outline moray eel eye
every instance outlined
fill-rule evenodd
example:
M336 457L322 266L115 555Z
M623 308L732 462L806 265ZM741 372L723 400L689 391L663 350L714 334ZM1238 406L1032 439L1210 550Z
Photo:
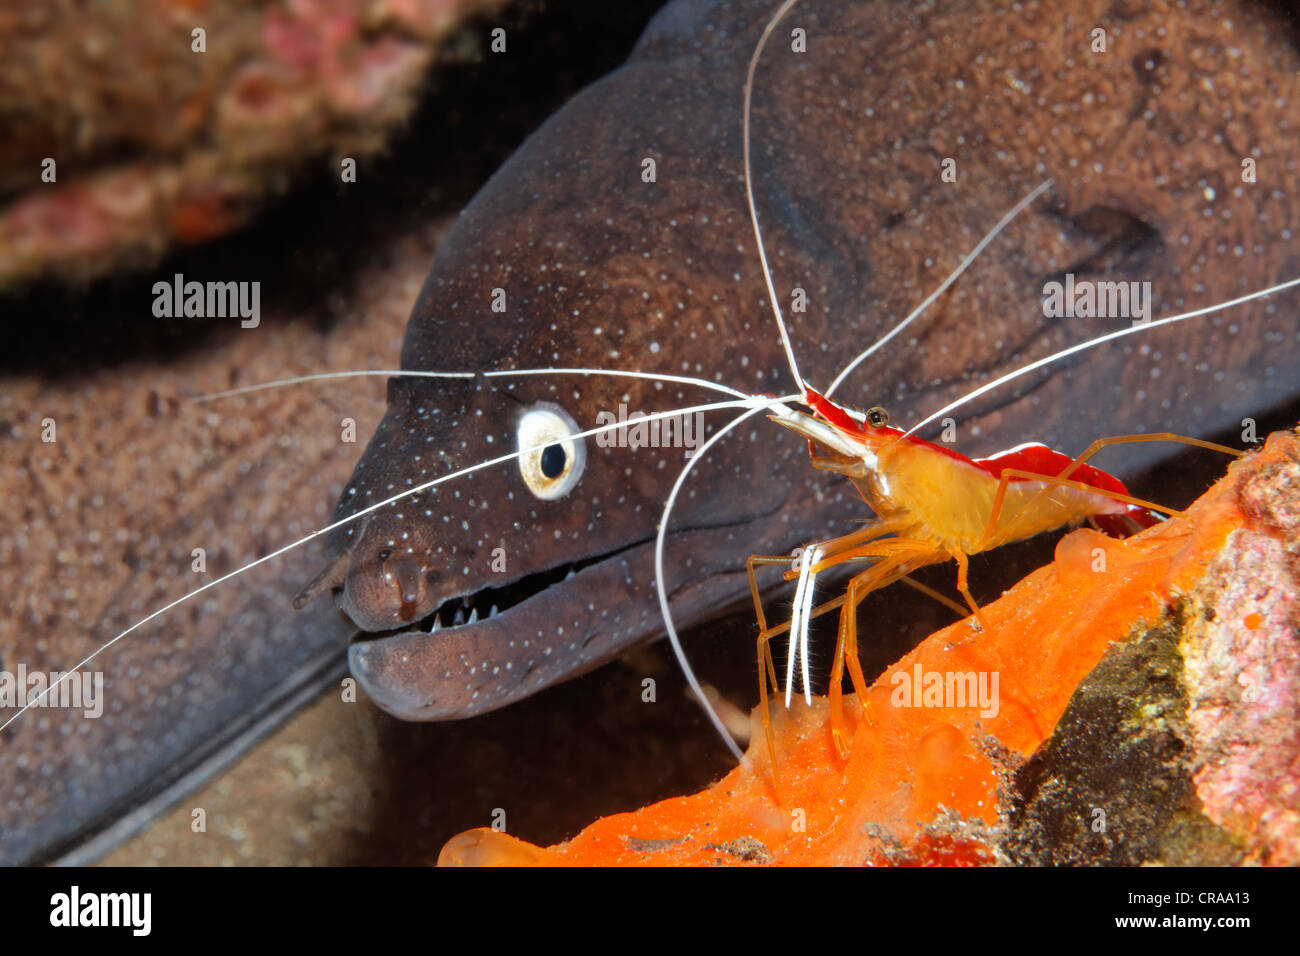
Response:
M544 449L540 458L540 468L545 477L552 480L560 478L564 472L567 465L567 455L564 448L559 444L551 444Z
M580 430L570 415L559 406L549 403L539 403L528 410L520 419L517 431L518 448L521 453L518 461L521 474L530 491L541 500L553 500L564 496L578 483L585 465L585 441L574 437Z
M888 425L890 418L887 410L880 406L874 406L866 412L866 420L869 425L878 428Z

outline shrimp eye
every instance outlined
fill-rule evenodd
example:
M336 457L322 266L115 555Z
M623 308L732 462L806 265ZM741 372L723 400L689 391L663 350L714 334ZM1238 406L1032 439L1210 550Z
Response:
M887 410L880 406L875 406L866 411L866 417L867 423L873 427L882 427L888 424L890 419Z
M585 464L585 442L575 436L580 430L570 415L559 406L549 403L538 403L525 412L518 422L517 435L520 473L530 491L542 500L555 500L567 494L578 482Z

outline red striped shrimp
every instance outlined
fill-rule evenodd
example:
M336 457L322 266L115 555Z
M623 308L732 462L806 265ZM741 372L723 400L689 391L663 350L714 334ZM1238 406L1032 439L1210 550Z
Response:
M785 627L767 627L754 573L755 563L789 561L787 556L751 556L747 564L759 623L760 693L769 748L773 747L771 722L767 710L767 679L771 672L768 640L787 627L806 662L809 619L841 606L838 637L829 684L831 733L841 756L849 751L841 698L842 675L846 666L868 717L865 679L858 658L857 607L866 596L928 565L954 560L957 566L957 588L983 631L988 627L968 586L969 556L1087 520L1106 533L1119 537L1159 522L1159 515L1177 512L1132 496L1117 477L1085 463L1106 446L1139 441L1175 441L1239 457L1243 452L1215 443L1167 432L1099 439L1074 458L1033 442L985 458L973 459L890 426L886 412L877 406L859 417L809 389L807 399L815 414L793 411L770 418L809 440L811 462L814 468L847 476L877 517L850 534L808 545L795 575L799 580L795 615ZM857 561L868 565L850 579L845 595L809 610L815 576L830 567Z

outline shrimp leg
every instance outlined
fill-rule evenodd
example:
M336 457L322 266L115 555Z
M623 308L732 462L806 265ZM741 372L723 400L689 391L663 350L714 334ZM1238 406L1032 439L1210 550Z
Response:
M771 638L790 629L790 622L769 626L766 620L754 567L761 564L790 564L790 555L751 555L745 563L759 629L756 649L759 677L760 709L768 751L771 756L778 802L781 798L780 776L777 766L768 694L769 684L774 692L780 693L780 683L776 674L770 646ZM896 516L888 519L878 519L853 532L812 546L821 549L824 558L814 567L815 572L858 556L863 545L886 537L906 526L908 519ZM844 604L847 596L841 596L812 609L809 615L810 620ZM836 660L839 667L839 651L837 647ZM787 571L787 579L795 575ZM791 635L791 640L799 639L797 635Z
M842 678L846 665L866 720L872 720L867 692L867 685L858 654L856 611L858 605L871 593L904 578L907 574L921 567L947 560L948 553L923 539L891 538L859 550L853 557L877 557L881 559L851 579L848 585L839 621L838 636L828 688L832 738L842 759L849 753L849 737L845 728L842 701Z

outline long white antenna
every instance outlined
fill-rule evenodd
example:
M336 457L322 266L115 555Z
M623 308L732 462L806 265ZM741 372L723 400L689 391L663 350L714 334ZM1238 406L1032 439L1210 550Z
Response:
M760 228L753 192L750 155L751 151L750 135L752 90L756 67L762 51L770 35L779 21L798 0L786 0L769 20L765 27L750 59L744 89L744 98L742 132L744 176L747 202L764 278L782 342L795 384L801 395L806 391L806 385L800 373L775 289Z
M513 369L489 371L484 373L410 370L357 370L317 373L282 379L193 396L190 401L203 402L310 382L367 377L394 377L473 380L480 374L487 378L502 378L565 374L573 375L619 377L688 384L741 398L749 394L720 383L696 377L642 371L563 367L555 368Z
M709 449L734 428L753 416L768 409L769 405L765 404L736 417L708 439L681 470L667 498L657 531L655 546L655 581L661 612L669 641L688 684L706 713L718 734L735 758L744 765L746 757L735 744L718 714L704 692L690 665L674 624L664 583L664 548L669 518L680 490L694 465L705 458ZM776 400L772 403L803 398L800 394Z
M828 398L843 381L858 365L897 335L930 306L967 268L982 252L993 239L1025 208L1044 192L1051 188L1052 184L1050 180L1042 183L1007 212L936 289L902 321L855 358L842 370L826 390L825 394Z
M1225 302L1169 317L1137 325L1129 326L1070 347L1028 364L981 386L919 421L906 432L904 437L986 393L1024 375L1074 354L1117 339L1196 317L1220 311L1300 285L1300 277Z
M738 416L710 437L680 472L667 498L656 538L655 561L656 586L662 615L668 638L687 682L721 739L736 759L744 765L746 758L736 745L716 711L704 692L690 665L673 622L664 582L663 553L668 521L678 494L695 463L703 458L705 452L735 427L764 409L757 408ZM753 81L757 64L765 44L778 22L798 0L786 0L768 21L750 59L745 83L742 128L743 165L747 202L763 274L783 346L798 393L774 402L802 400L807 389L800 373L774 286L759 223L753 194L750 155L750 121Z

